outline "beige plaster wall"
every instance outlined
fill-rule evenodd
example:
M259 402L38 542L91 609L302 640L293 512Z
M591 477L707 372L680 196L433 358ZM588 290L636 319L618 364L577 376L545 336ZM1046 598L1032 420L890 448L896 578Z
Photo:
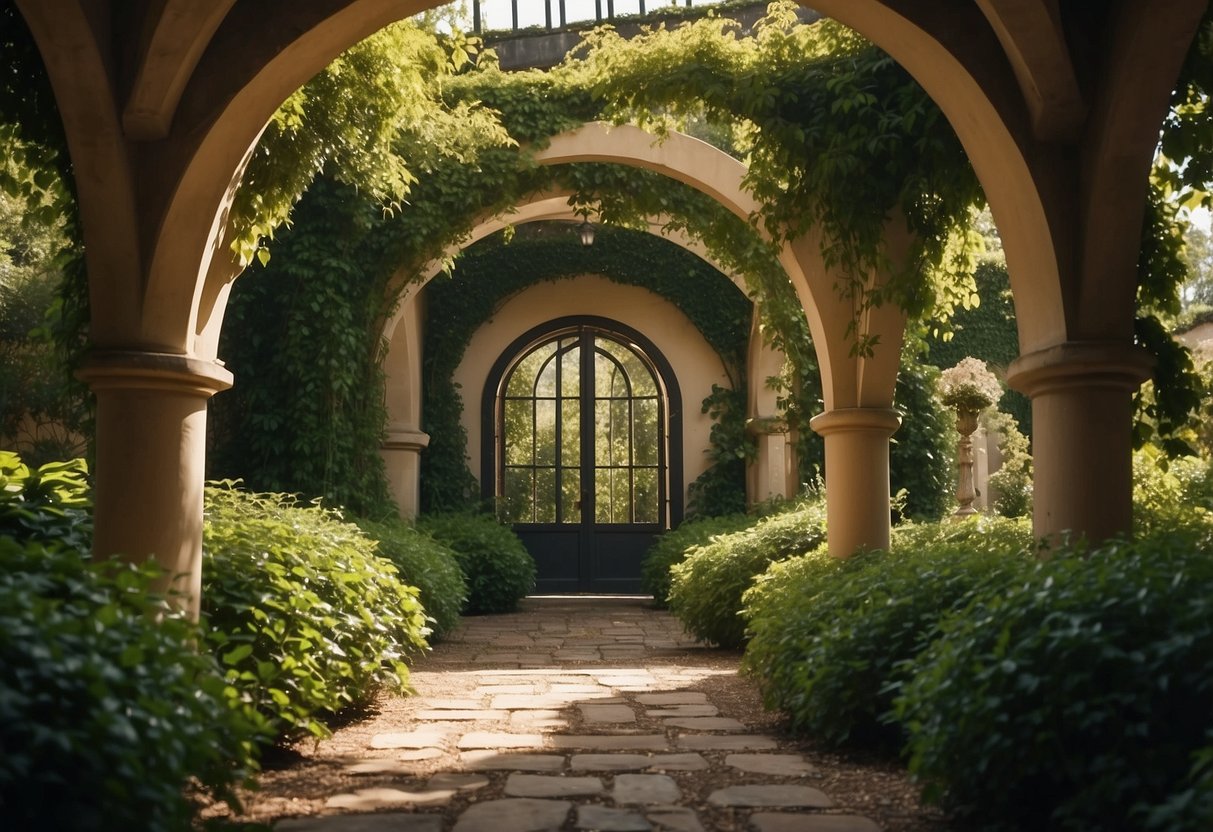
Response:
M557 318L576 315L592 315L610 318L637 330L652 341L669 362L677 377L683 404L684 491L707 467L711 419L700 411L701 402L710 392L713 384L730 385L721 360L679 308L646 289L616 284L598 274L537 284L508 299L474 335L453 379L460 385L464 404L463 424L469 438L468 455L474 475L480 476L482 392L492 366L511 342L531 328Z

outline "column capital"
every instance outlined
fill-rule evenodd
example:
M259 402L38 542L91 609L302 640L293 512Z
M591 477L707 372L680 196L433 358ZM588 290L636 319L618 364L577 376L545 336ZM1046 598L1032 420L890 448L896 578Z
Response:
M428 447L430 440L430 435L411 427L406 428L394 427L389 427L386 436L381 445L383 450L409 450L418 452Z
M220 362L200 359L178 354L129 350L105 350L92 352L76 375L95 392L106 390L143 390L192 395L207 398L232 386L234 376Z
M815 432L824 437L832 434L861 432L884 433L888 438L901 426L901 418L894 410L886 408L837 408L817 415L810 420L809 425Z
M1074 388L1100 388L1131 393L1150 377L1155 360L1142 347L1125 341L1069 341L1020 356L1008 367L1007 382L1009 386L1031 397Z

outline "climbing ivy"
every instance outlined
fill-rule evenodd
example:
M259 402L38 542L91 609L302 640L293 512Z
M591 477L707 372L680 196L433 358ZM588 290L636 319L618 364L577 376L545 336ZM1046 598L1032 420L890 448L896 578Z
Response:
M360 267L368 236L376 225L378 210L350 187L320 179L297 209L295 226L282 235L277 254L267 268L256 264L240 281L230 300L220 351L239 371L240 384L212 400L208 466L211 479L242 478L251 490L298 493L348 507L368 516L380 515L391 507L379 450L386 425L380 352L383 278Z

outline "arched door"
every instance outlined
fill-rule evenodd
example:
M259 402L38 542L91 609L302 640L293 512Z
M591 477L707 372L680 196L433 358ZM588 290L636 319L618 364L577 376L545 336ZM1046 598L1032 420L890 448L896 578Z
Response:
M540 592L639 592L641 560L655 536L681 518L681 436L677 387L667 362L646 338L619 323L600 318L576 318L551 322L517 339L496 364L486 386L484 477L486 495L495 499L501 519L512 524L536 560Z

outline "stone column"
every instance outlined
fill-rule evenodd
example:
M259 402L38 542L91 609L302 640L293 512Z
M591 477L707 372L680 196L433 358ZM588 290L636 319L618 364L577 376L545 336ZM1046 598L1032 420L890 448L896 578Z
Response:
M824 438L828 545L832 557L847 558L861 548L887 548L890 540L891 515L890 511L889 440L900 425L900 419L894 410L881 408L840 408L820 414L811 420L810 427Z
M746 429L757 441L757 456L749 467L749 500L751 504L774 498L788 499L796 496L799 487L794 445L791 440L787 420L779 417L756 417L747 420Z
M381 454L384 460L389 489L402 517L408 520L416 517L419 510L419 472L420 452L429 445L430 435L410 426L389 428L388 435L381 447Z
M1084 536L1094 543L1132 530L1132 394L1150 374L1151 358L1139 348L1124 342L1067 342L1020 357L1009 367L1008 384L1032 398L1034 483L1033 524L1036 536L1057 544L1067 536Z
M166 572L159 587L177 593L179 605L197 619L200 602L201 576L201 546L207 400L215 393L232 386L232 374L218 363L174 354L134 351L95 352L79 375L90 386L97 399L94 558L103 559L115 554L134 563L154 559Z

